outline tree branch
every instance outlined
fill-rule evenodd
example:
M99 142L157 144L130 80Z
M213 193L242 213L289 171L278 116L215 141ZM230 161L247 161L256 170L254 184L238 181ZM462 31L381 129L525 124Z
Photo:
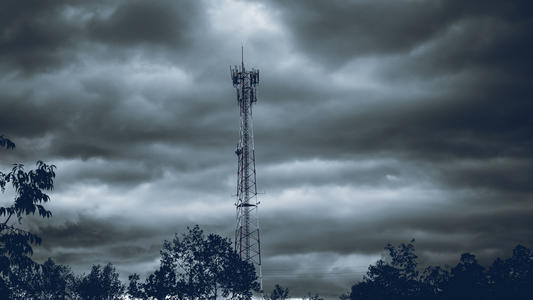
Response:
M10 213L6 220L3 224L5 226L6 226L11 217L11 216L15 213L11 212Z
M10 212L8 217L7 215L7 219L4 223L4 226L7 225L7 221L8 223L10 218L11 219L12 214L13 216L13 212Z

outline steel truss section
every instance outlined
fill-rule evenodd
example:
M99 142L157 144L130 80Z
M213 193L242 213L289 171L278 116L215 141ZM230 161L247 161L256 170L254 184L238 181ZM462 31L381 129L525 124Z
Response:
M235 249L242 259L250 262L254 264L258 273L262 290L261 252L260 239L260 232L258 214L258 208L259 202L257 196L255 157L252 114L252 106L257 100L256 86L259 84L259 70L253 69L247 72L242 59L240 66L230 67L231 78L237 94L237 103L239 107L240 119L240 126L239 139L235 153L238 157L236 207Z

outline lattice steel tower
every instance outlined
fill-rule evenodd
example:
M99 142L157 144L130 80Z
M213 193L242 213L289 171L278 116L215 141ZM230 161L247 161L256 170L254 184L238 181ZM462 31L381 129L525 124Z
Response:
M252 104L257 102L256 91L256 87L259 81L259 70L254 69L247 71L244 66L242 48L241 51L241 66L230 67L231 78L237 93L237 102L240 113L240 129L238 145L235 152L238 158L236 213L235 249L242 259L251 262L255 265L258 272L260 283L262 287L261 252L259 222L257 212L259 203L257 196L255 156L252 115Z

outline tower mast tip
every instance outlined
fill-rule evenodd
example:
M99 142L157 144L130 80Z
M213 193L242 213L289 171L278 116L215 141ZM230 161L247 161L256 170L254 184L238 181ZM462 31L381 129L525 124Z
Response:
M244 70L244 66L243 53L243 44L241 44L241 62L243 70Z

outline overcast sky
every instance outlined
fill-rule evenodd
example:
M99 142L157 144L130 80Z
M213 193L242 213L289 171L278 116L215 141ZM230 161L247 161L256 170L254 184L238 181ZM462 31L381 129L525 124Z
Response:
M533 248L533 87L533 8L529 1L436 1L428 0L372 1L12 1L0 2L0 132L17 144L15 151L3 150L0 160L5 169L17 161L32 167L38 159L57 165L57 177L49 206L54 216L49 220L26 219L26 224L43 237L43 245L35 248L37 260L50 257L83 273L93 264L113 262L124 277L136 271L143 276L157 268L161 243L197 223L205 230L232 238L235 222L235 199L237 159L233 151L238 139L238 109L228 67L240 62L240 47L244 45L245 65L262 70L254 121L262 241L264 284L269 291L275 282L287 287L295 297L311 292L334 298L346 291L382 255L385 244L407 243L413 238L422 263L455 264L462 252L474 252L483 264L498 256L506 257L517 243ZM4 205L12 199L6 194L0 199Z

